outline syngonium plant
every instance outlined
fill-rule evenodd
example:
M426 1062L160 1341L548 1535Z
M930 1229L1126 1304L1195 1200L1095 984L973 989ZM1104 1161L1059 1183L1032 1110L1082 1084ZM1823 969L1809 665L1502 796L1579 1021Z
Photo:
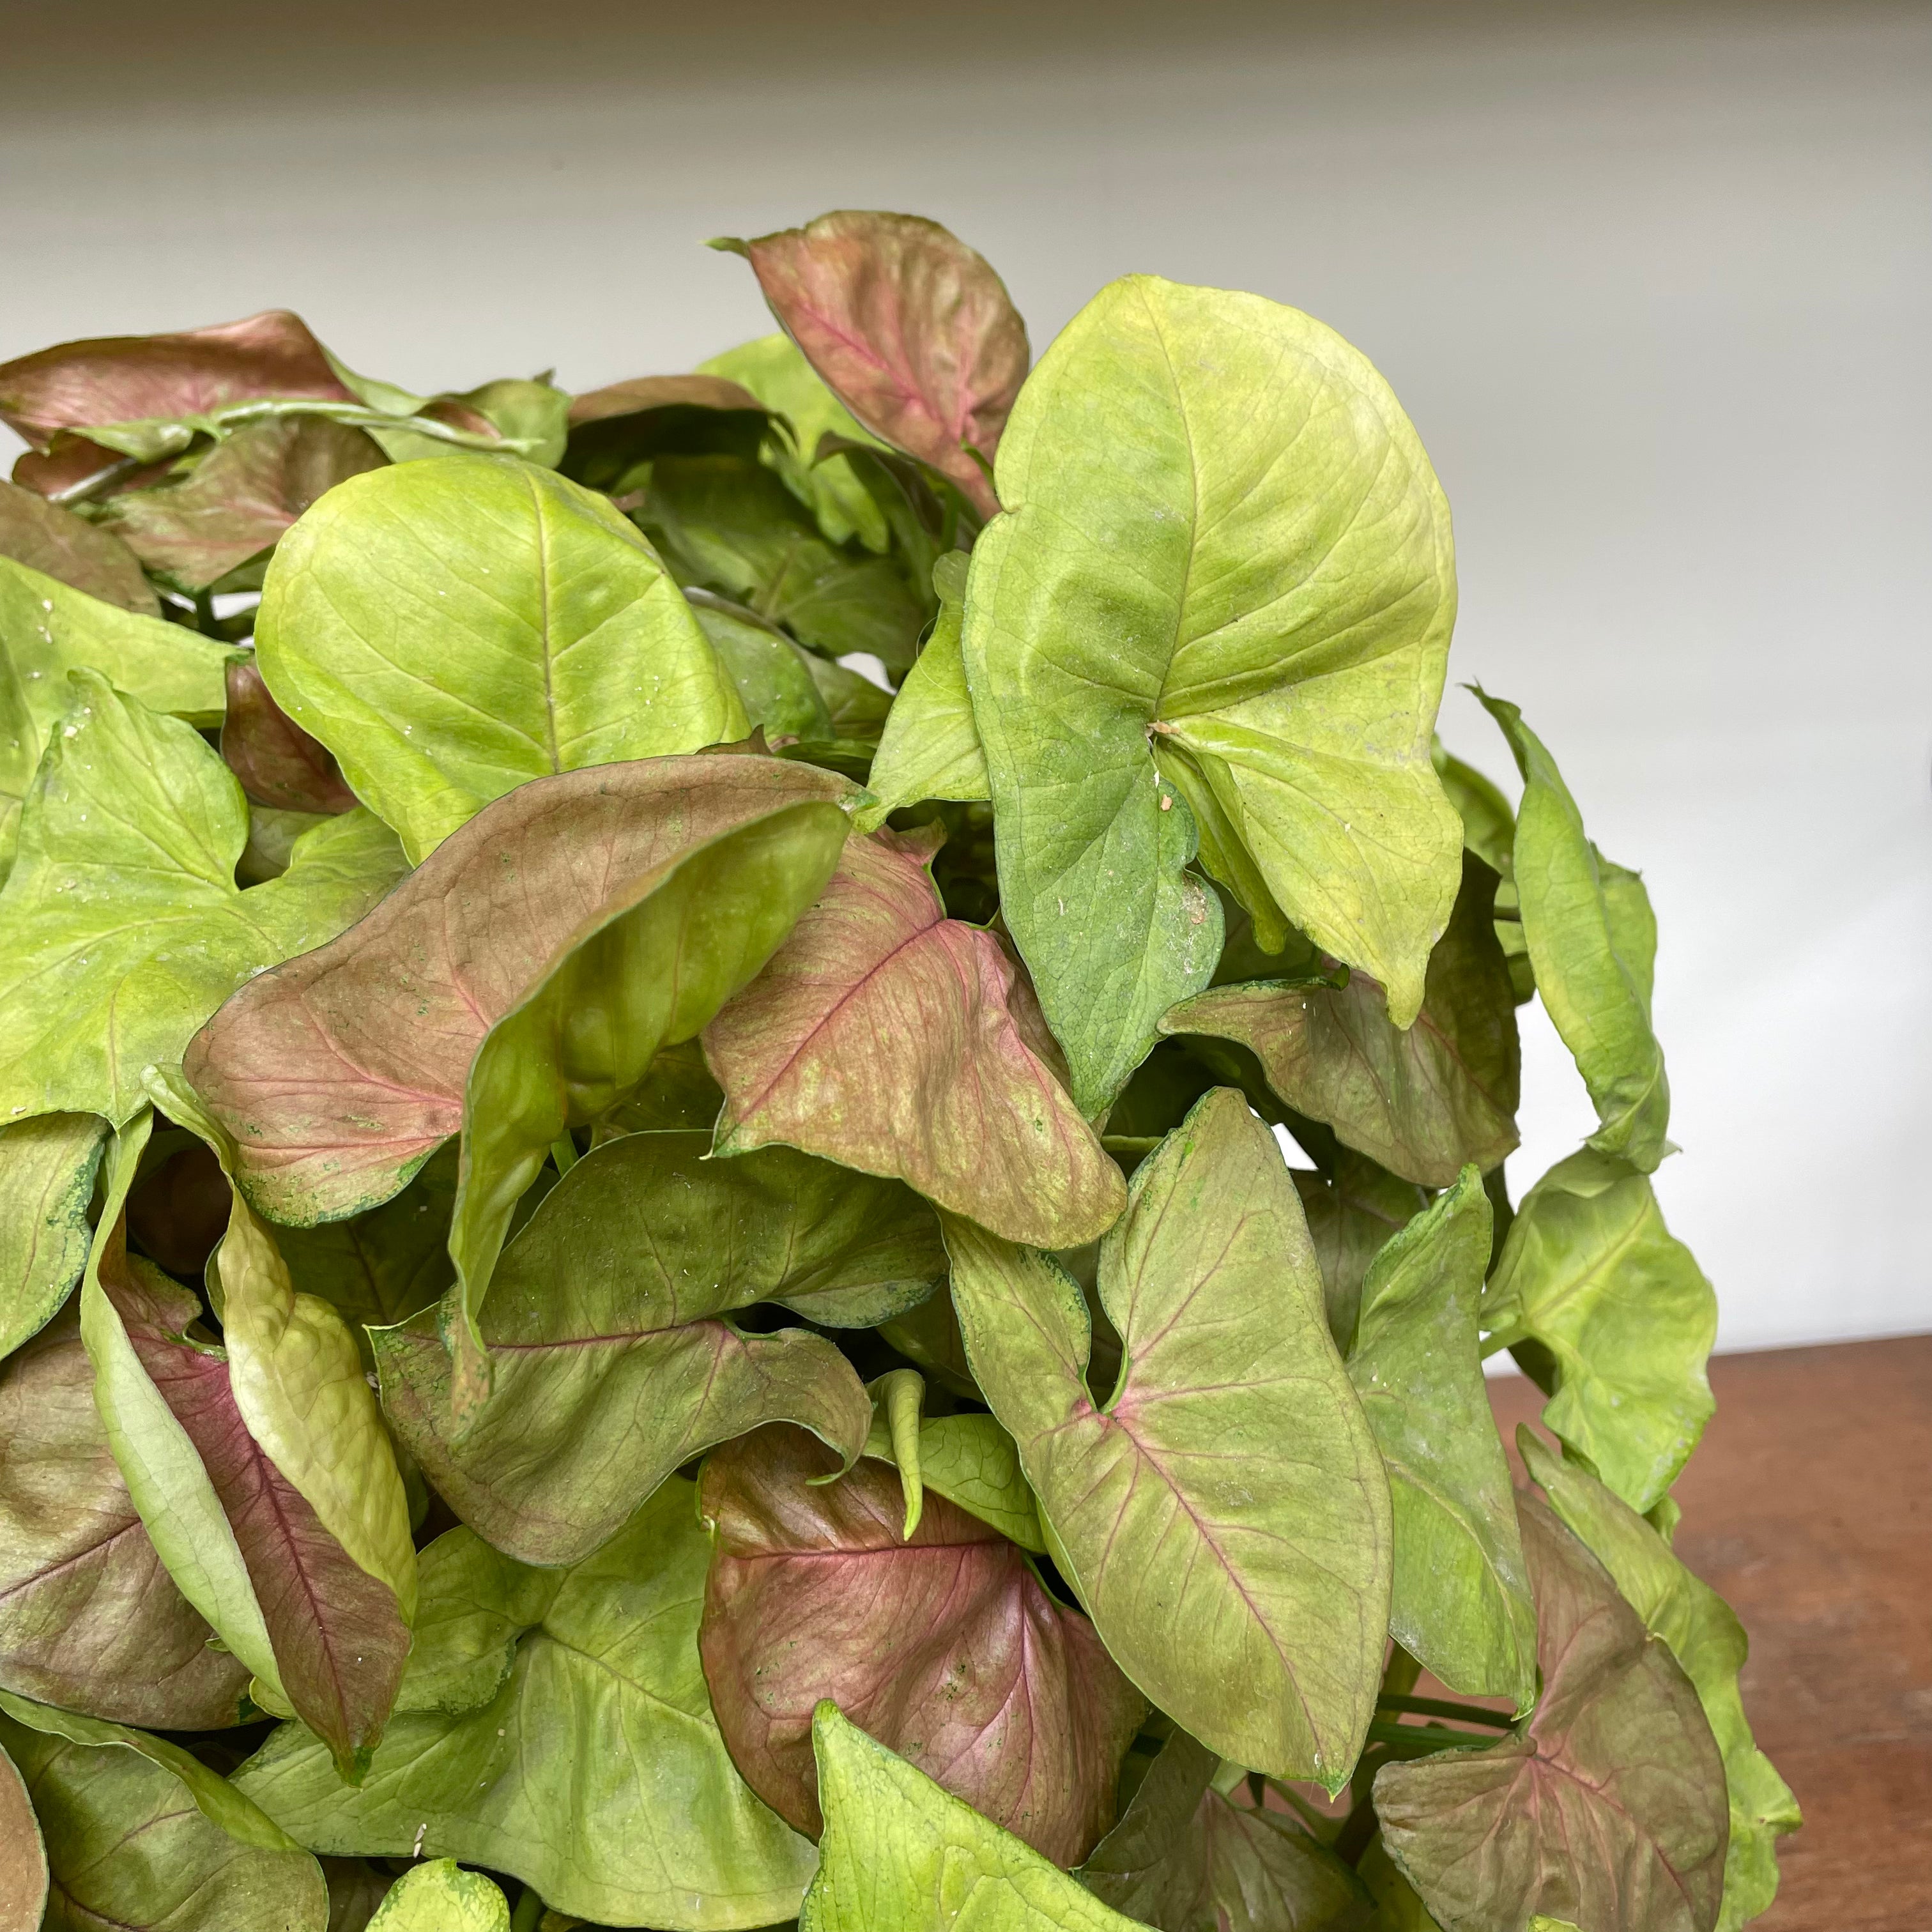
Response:
M701 368L569 395L544 377L425 398L352 374L292 316L56 346L0 368L0 415L31 446L0 493L4 884L0 926L0 1924L211 1932L552 1928L1164 1928L1164 1932L1713 1932L1763 1910L1796 1809L1744 1722L1736 1619L1672 1555L1673 1485L1708 1418L1712 1293L1654 1199L1669 1099L1650 1012L1654 926L1640 878L1598 853L1552 758L1512 704L1484 696L1522 778L1520 805L1434 742L1456 598L1448 510L1418 436L1370 362L1319 322L1264 298L1131 275L1097 295L1039 360L998 277L942 228L904 216L842 212L736 249L782 326ZM1539 998L1576 1061L1600 1125L1511 1208L1520 1004ZM1515 1491L1481 1365L1507 1348L1549 1396Z

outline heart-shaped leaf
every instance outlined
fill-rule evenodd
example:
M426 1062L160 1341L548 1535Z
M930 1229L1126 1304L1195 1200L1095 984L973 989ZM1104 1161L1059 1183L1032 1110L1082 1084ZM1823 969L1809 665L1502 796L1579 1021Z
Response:
M1603 860L1586 836L1580 810L1546 748L1523 722L1519 707L1477 693L1504 734L1525 782L1513 841L1513 875L1538 992L1583 1076L1600 1122L1588 1145L1651 1172L1668 1151L1669 1092L1662 1052L1650 1026L1650 992L1656 930L1640 879Z
M1369 1268L1348 1369L1388 1468L1394 1508L1394 1554L1390 1628L1394 1639L1450 1688L1467 1694L1507 1696L1520 1712L1534 1701L1536 1618L1520 1542L1507 1462L1484 1388L1477 1313L1491 1251L1491 1209L1474 1168L1387 1243Z
M264 398L356 400L328 355L298 317L287 310L268 310L229 323L178 332L78 340L32 353L0 366L0 419L37 449L46 450L57 431L205 416L233 403Z
M878 802L867 806L859 822L867 830L883 824L892 808L931 798L981 801L990 797L986 758L974 718L962 650L967 566L965 554L952 550L940 558L932 576L940 608L932 632L902 684L881 737L868 783Z
M1462 888L1448 928L1430 956L1422 1010L1406 1031L1390 1022L1384 990L1365 973L1353 974L1342 988L1258 981L1219 987L1182 1003L1160 1020L1163 1033L1212 1034L1235 1040L1255 1052L1275 1093L1298 1113L1330 1124L1340 1139L1402 1178L1434 1188L1449 1186L1466 1162L1487 1172L1516 1146L1520 1054L1508 965L1494 932L1495 874L1478 858L1465 855Z
M1778 1890L1776 1839L1802 1822L1796 1799L1751 1736L1738 1682L1748 1651L1744 1629L1724 1600L1684 1567L1652 1526L1576 1462L1556 1455L1528 1428L1519 1426L1517 1441L1526 1467L1562 1520L1607 1568L1620 1593L1670 1649L1695 1688L1724 1761L1730 1817L1719 1932L1742 1926L1770 1907Z
M190 592L203 590L275 545L284 533L323 494L347 478L382 467L388 459L362 430L319 416L297 415L272 418L243 427L212 448L183 481L114 497L103 513L101 527L120 538L146 566Z
M252 1204L276 1221L304 1226L344 1216L387 1201L460 1124L470 1064L492 1026L520 1001L568 941L623 886L701 842L788 805L852 795L850 782L824 771L768 758L721 755L661 759L566 775L523 788L474 819L342 940L250 981L194 1041L184 1064L188 1078L237 1142L238 1180Z
M41 1932L44 1912L47 1901L50 1874L44 1839L20 1773L3 1747L0 1747L0 1932Z
M727 1095L716 1150L728 1155L781 1142L868 1173L896 1175L939 1204L1012 1238L1064 1247L1094 1239L1118 1216L1124 1197L1119 1174L1038 1049L1050 1047L1023 981L992 933L945 917L922 842L886 835L850 841L824 897L805 915L764 973L705 1030L706 1058Z
M1461 825L1429 761L1455 602L1448 510L1420 442L1384 382L1360 354L1312 318L1262 298L1134 276L1105 289L1060 335L1025 384L1004 440L996 476L1009 515L990 524L974 549L962 647L998 824L1002 907L1072 1069L1075 1098L1090 1112L1108 1102L1151 1046L1160 1014L1206 985L1220 948L1217 908L1184 876L1202 813L1204 858L1238 844L1246 864L1226 880L1259 922L1285 935L1286 920L1386 988L1390 1018L1406 1028L1420 1009L1427 954L1447 924L1459 882Z
M40 1821L52 1885L46 1931L188 1932L188 1928L247 1928L249 1932L325 1932L329 1917L326 1886L314 1857L295 1847L238 1792L178 1748L45 1709L0 1694L0 1744L18 1766Z
M511 1922L508 1904L500 1888L484 1874L462 1869L452 1859L436 1859L412 1867L394 1885L369 1922L368 1932L510 1932Z
M779 332L744 343L699 365L707 377L742 385L764 408L781 418L790 433L790 442L768 443L761 454L796 496L812 510L820 532L835 544L856 538L868 549L882 554L890 548L890 536L884 517L871 494L845 462L816 463L813 459L824 436L867 446L874 441L836 398L790 338Z
M483 1311L484 1338L496 1364L494 1395L471 1426L460 1431L452 1421L452 1366L433 1311L373 1335L387 1413L406 1444L464 1520L500 1548L530 1563L580 1562L609 1539L667 1477L695 1454L766 1421L790 1419L814 1430L850 1462L864 1442L871 1412L861 1384L836 1348L804 1330L746 1335L715 1317L759 1300L782 1300L805 1311L872 1316L928 1293L945 1266L932 1211L908 1191L778 1148L728 1162L708 1160L704 1133L634 1133L606 1143L578 1161L539 1206L499 1262Z
M12 860L22 801L72 700L67 674L76 669L94 670L154 710L175 713L199 727L220 722L224 706L223 679L231 651L182 626L122 609L0 555L0 879Z
M1555 1166L1533 1186L1518 1209L1484 1297L1480 1317L1492 1349L1528 1340L1540 1344L1554 1358L1556 1378L1542 1419L1559 1438L1586 1456L1610 1487L1640 1514L1653 1508L1674 1484L1714 1408L1705 1369L1716 1335L1716 1297L1688 1250L1668 1232L1649 1180L1624 1162L1586 1148Z
M23 817L19 860L0 897L0 997L10 1021L0 1055L0 1114L88 1111L122 1124L144 1103L142 1068L176 1064L196 1030L235 988L274 963L333 937L382 896L403 869L393 837L366 812L347 812L300 838L287 872L244 892L233 875L247 837L247 808L238 783L188 724L157 715L90 670L71 673L72 707L37 778Z
M1340 1784L1352 1770L1371 1714L1388 1626L1390 1532L1388 1486L1372 1433L1326 1327L1318 1270L1296 1196L1274 1138L1234 1091L1217 1088L1136 1169L1125 1215L1100 1244L1098 1294L1124 1350L1118 1387L1100 1403L1088 1388L1090 1318L1078 1287L1049 1258L949 1221L952 1296L974 1374L994 1413L1013 1436L1045 1517L1054 1556L1118 1662L1156 1705L1221 1754L1272 1774Z
M742 740L748 730L741 704L682 596L648 542L602 497L544 470L478 454L379 469L338 486L282 541L269 569L257 625L258 663L272 692L293 720L329 747L356 793L397 830L412 861L418 862L488 802L531 778Z
M693 845L618 890L574 934L479 1046L466 1084L463 1146L449 1244L458 1274L448 1332L456 1362L452 1397L466 1423L489 1388L489 1368L476 1319L514 1209L555 1142L568 1128L596 1123L638 1090L660 1047L691 1040L762 968L828 881L850 829L844 812L829 800L791 804Z
M1162 1747L1118 1824L1094 1852L1078 1876L1096 1897L1162 1932L1362 1932L1375 1922L1373 1901L1348 1867L1290 1819L1238 1800L1234 1790L1222 1790L1216 1756L1184 1732L1177 1730Z
M209 1645L210 1628L172 1582L142 1525L116 1463L94 1400L93 1370L82 1343L77 1310L64 1313L0 1366L0 1438L8 1447L0 1465L0 1688L103 1719L181 1730L223 1727L239 1720L249 1672L234 1658ZM158 1317L178 1331L199 1312L187 1292L154 1281Z
M693 1485L674 1478L604 1551L569 1570L532 1570L494 1553L466 1528L449 1532L424 1552L418 1641L394 1718L361 1789L341 1784L323 1748L299 1725L285 1725L236 1776L236 1783L297 1838L317 1851L345 1856L453 1857L518 1876L556 1910L608 1924L649 1924L703 1932L771 1924L794 1912L813 1865L812 1849L754 1796L734 1772L711 1714L696 1645L710 1542L697 1520Z
M706 1461L700 1507L716 1539L700 1642L714 1711L734 1761L754 1789L797 1828L815 1836L823 1828L811 1742L814 1707L826 1697L980 1814L1062 1866L1077 1862L1112 1822L1120 1761L1144 1714L1144 1702L1114 1665L1087 1619L1054 1602L1017 1546L940 1496L928 1499L916 1527L902 1532L903 1495L891 1472L868 1460L832 1483L838 1459L796 1429L769 1429L728 1444Z
M0 481L0 556L123 610L154 618L160 616L160 601L142 572L140 559L114 534L17 484Z
M1137 1922L1123 1918L1015 1835L1004 1831L844 1718L829 1700L814 1714L812 1736L825 1826L818 1868L799 1917L800 1932L897 1932L928 1925L999 1928L1001 1932L1132 1932Z
M983 517L999 507L981 464L992 460L1030 356L1024 326L1000 280L983 259L934 222L894 213L842 211L754 241L718 242L748 259L774 314L826 384L859 422L890 445L930 464L957 484Z
M0 1129L0 1358L4 1358L43 1328L61 1306L82 1271L92 1235L88 1215L107 1126L98 1117L85 1114L52 1114L22 1120Z
M1728 1825L1723 1762L1692 1685L1664 1644L1652 1640L1600 1564L1537 1500L1520 1498L1522 1539L1538 1606L1542 1695L1534 1715L1508 1740L1481 1750L1448 1751L1380 1769L1373 1790L1384 1845L1445 1932L1488 1932L1542 1912L1605 1932L1711 1932L1719 1915Z

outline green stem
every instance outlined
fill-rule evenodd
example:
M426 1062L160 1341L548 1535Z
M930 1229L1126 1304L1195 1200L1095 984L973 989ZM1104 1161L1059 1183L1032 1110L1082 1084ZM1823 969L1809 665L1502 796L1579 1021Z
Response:
M1378 1696L1377 1706L1402 1713L1431 1716L1493 1726L1504 1730L1513 1729L1516 1720L1510 1714L1474 1705L1386 1692Z
M511 1932L535 1932L544 1912L544 1901L533 1886L525 1885L510 1921Z
M551 1144L550 1151L560 1178L568 1174L580 1157L573 1137L567 1132Z
M1369 1724L1368 1739L1405 1755L1423 1755L1445 1749L1489 1744L1493 1741L1471 1732L1435 1725L1413 1726L1390 1720L1376 1720Z

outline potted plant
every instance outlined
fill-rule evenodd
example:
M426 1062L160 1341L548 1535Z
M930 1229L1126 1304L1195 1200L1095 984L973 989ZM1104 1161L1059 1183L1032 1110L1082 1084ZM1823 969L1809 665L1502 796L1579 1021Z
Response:
M1708 1417L1712 1293L1656 1205L1669 1095L1649 1010L1654 927L1640 878L1598 853L1552 757L1513 704L1481 694L1522 780L1519 806L1434 739L1456 600L1448 508L1416 433L1371 364L1318 321L1262 298L1131 275L1103 289L1034 364L1024 325L988 264L933 223L849 212L730 248L747 258L781 328L704 366L572 396L542 377L426 398L355 374L283 311L204 330L63 344L0 368L0 415L31 446L1 493L0 913L0 1924L199 1928L990 1927L1713 1932L1763 1910L1796 1809L1744 1722L1736 1618L1672 1554L1672 1486ZM1540 998L1576 1060L1600 1126L1512 1206L1520 1004ZM1508 1348L1550 1398L1516 1490L1484 1392L1483 1358Z

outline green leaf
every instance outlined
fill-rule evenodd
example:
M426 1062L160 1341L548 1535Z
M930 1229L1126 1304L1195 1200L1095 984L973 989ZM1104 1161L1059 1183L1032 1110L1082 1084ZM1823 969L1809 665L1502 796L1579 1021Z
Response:
M500 1888L483 1874L463 1870L452 1859L435 1859L412 1868L392 1887L369 1922L368 1932L510 1932L509 1908Z
M1520 1094L1520 1051L1508 968L1494 932L1495 874L1473 856L1464 860L1464 884L1448 928L1430 956L1422 1010L1406 1031L1390 1023L1384 989L1366 974L1353 974L1341 988L1266 980L1220 986L1180 1004L1160 1021L1162 1033L1215 1034L1239 1041L1256 1053L1274 1093L1300 1114L1329 1124L1342 1141L1403 1178L1432 1188L1450 1186L1466 1162L1486 1171L1498 1165L1518 1144L1515 1115Z
M364 430L320 416L295 415L269 418L241 428L208 452L183 480L113 497L104 510L100 527L116 535L149 568L188 591L202 591L273 548L287 530L327 490L348 478L382 466L387 459Z
M1481 860L1506 881L1512 878L1515 815L1502 793L1487 776L1447 752L1438 740L1432 748L1432 762L1445 790L1462 822L1465 848Z
M740 344L698 365L701 373L735 381L769 410L785 418L794 438L791 449L768 450L765 458L797 498L812 510L820 530L835 544L855 536L871 551L884 553L890 537L884 517L870 494L844 461L814 464L812 458L824 435L863 443L874 441L828 388L788 335L778 332Z
M242 1549L196 1445L155 1382L129 1330L130 1321L154 1357L153 1337L178 1331L194 1312L184 1295L168 1292L150 1275L144 1282L129 1277L121 1226L122 1211L152 1126L152 1112L145 1108L112 1142L104 1187L104 1201L82 1287L80 1331L94 1372L94 1398L110 1449L142 1523L179 1592L214 1630L226 1649L276 1696L282 1694L275 1655ZM102 1278L104 1268L113 1282L112 1294Z
M1730 1821L1719 1932L1730 1932L1769 1909L1778 1888L1775 1840L1802 1823L1797 1802L1765 1754L1756 1748L1744 1710L1738 1680L1748 1652L1744 1630L1724 1600L1682 1564L1652 1526L1578 1464L1555 1455L1526 1427L1519 1427L1517 1439L1526 1466L1563 1521L1606 1568L1622 1594L1676 1659L1695 1688L1724 1760Z
M138 1729L62 1710L0 1690L0 1714L31 1730L92 1748L128 1750L172 1774L184 1788L199 1810L237 1844L272 1852L300 1852L294 1840L232 1784L182 1746Z
M773 313L833 392L866 427L893 446L932 466L957 486L983 518L999 508L982 465L992 460L1030 356L1024 326L999 278L982 258L938 224L912 215L842 210L754 241L716 242L748 258Z
M748 606L759 617L784 626L811 648L834 658L856 652L871 652L895 670L909 664L927 614L924 604L892 562L827 544L778 476L754 460L729 454L660 458L652 466L648 490L636 514L682 582L698 584Z
M1448 512L1424 451L1386 385L1360 354L1311 318L1258 298L1130 276L1103 290L1060 336L1025 384L1002 443L997 481L1010 514L988 526L974 549L963 650L998 820L1003 905L1088 1111L1105 1106L1151 1045L1159 1015L1208 982L1221 938L1213 903L1182 878L1196 837L1149 740L1186 755L1279 910L1328 951L1383 983L1394 1023L1406 1027L1420 1009L1427 954L1447 924L1456 890L1462 827L1429 762L1455 601Z
M1478 698L1504 732L1525 781L1514 842L1514 879L1520 898L1522 928L1538 992L1583 1076L1600 1124L1588 1144L1649 1173L1668 1152L1669 1093L1662 1052L1652 1030L1648 1006L1656 928L1637 877L1603 860L1585 834L1581 814L1546 748L1522 722L1519 707L1478 691Z
M195 1030L234 989L267 966L331 938L382 896L402 869L393 838L365 812L345 813L300 839L285 875L243 892L233 874L247 837L247 806L234 777L188 724L157 715L90 671L75 671L69 716L36 778L23 819L18 862L0 898L0 996L11 1021L0 1055L0 1115L84 1110L124 1124L143 1103L142 1067L176 1064Z
M1375 1778L1374 1800L1386 1849L1445 1932L1489 1932L1544 1911L1601 1932L1711 1932L1718 1917L1727 1827L1723 1764L1691 1684L1663 1644L1652 1641L1600 1566L1538 1501L1520 1498L1522 1534L1538 1606L1542 1694L1534 1715L1507 1739L1480 1750L1453 1750L1382 1767Z
M692 1455L767 1421L790 1419L813 1430L850 1462L864 1442L870 1410L858 1378L833 1346L804 1330L746 1335L716 1316L764 1300L867 1316L928 1292L946 1267L932 1211L908 1191L778 1148L728 1162L706 1160L707 1134L655 1132L608 1141L575 1162L504 1252L483 1308L484 1336L497 1366L492 1399L466 1430L452 1420L451 1367L434 1311L372 1335L390 1420L437 1487L466 1521L504 1551L532 1564L575 1562L608 1541L665 1478Z
M1289 1819L1237 1799L1216 1776L1220 1760L1185 1732L1177 1730L1163 1745L1119 1822L1077 1874L1096 1898L1164 1932L1364 1932L1374 1922L1372 1901L1348 1867Z
M334 752L350 784L396 831L416 863L488 802L533 777L741 740L748 730L739 699L680 592L648 542L602 498L548 471L490 456L460 454L377 470L341 484L284 538L271 565L257 624L258 662L271 690L288 715Z
M236 1142L238 1184L256 1210L281 1222L307 1226L359 1212L389 1199L462 1124L466 1082L482 1041L620 892L710 838L802 802L850 798L855 788L832 773L762 757L710 755L646 760L542 780L488 807L342 939L246 985L194 1041L184 1064L188 1077Z
M0 1126L0 1358L6 1356L43 1328L61 1306L83 1270L91 1236L88 1213L107 1124L92 1114L53 1114Z
M947 1932L947 1928L999 1928L999 1932L1126 1932L1136 1924L1100 1902L1018 1838L1002 1830L844 1718L830 1700L818 1706L812 1732L826 1826L819 1866L800 1916L800 1932Z
M325 1932L329 1916L326 1886L314 1858L287 1846L274 1826L239 1793L178 1748L136 1732L76 1736L92 1723L0 1696L0 1744L18 1766L40 1819L53 1884L44 1932Z
M160 615L159 599L142 572L140 560L119 538L57 503L16 483L0 482L0 556L122 610L154 618Z
M898 1471L907 1506L903 1533L909 1538L921 1519L926 1490L951 1501L1022 1548L1040 1555L1047 1552L1036 1499L1022 1470L1017 1445L993 1415L975 1411L922 1418L923 1381L914 1370L892 1371L869 1385L874 1402L872 1424L863 1450L867 1457L892 1463Z
M813 1708L826 1697L986 1818L1064 1866L1083 1856L1112 1822L1120 1762L1146 1713L1144 1700L1112 1661L1088 1619L1049 1597L1023 1552L991 1528L935 1496L911 1530L904 1528L900 1484L870 1460L841 1475L836 1456L799 1430L766 1430L718 1449L704 1465L699 1507L716 1540L699 1642L714 1712L734 1760L754 1790L798 1829L815 1836L824 1828L811 1742Z
M1485 1390L1478 1325L1478 1306L1491 1251L1491 1209L1473 1166L1453 1187L1391 1238L1370 1266L1348 1369L1388 1470L1394 1509L1394 1552L1390 1633L1449 1688L1468 1695L1507 1696L1520 1713L1534 1702L1536 1620L1515 1518L1508 1468Z
M1481 1318L1492 1349L1529 1340L1541 1344L1555 1358L1558 1381L1542 1419L1564 1443L1585 1456L1609 1486L1640 1513L1654 1507L1676 1481L1714 1408L1705 1371L1716 1329L1716 1297L1688 1249L1669 1234L1648 1178L1616 1158L1586 1148L1559 1163L1537 1183L1520 1204L1484 1298Z
M322 1746L298 1725L284 1726L235 1780L291 1834L318 1851L345 1856L452 1857L513 1874L536 1889L551 1908L605 1923L701 1930L766 1926L794 1912L813 1865L813 1850L754 1797L736 1774L712 1718L695 1642L710 1549L688 1481L674 1478L603 1552L568 1571L533 1571L487 1552L471 1531L452 1530L424 1552L418 1638L395 1718L360 1790L341 1786ZM424 1702L428 1693L469 1703L459 1708Z
M70 1307L0 1367L0 1687L42 1702L106 1719L173 1730L214 1729L239 1720L250 1673L235 1659L210 1644L211 1628L176 1588L143 1526L115 1461L94 1399L93 1369L81 1342L79 1310ZM178 1327L198 1312L187 1292L170 1288L169 1313Z
M807 740L829 740L835 734L830 713L803 650L774 626L750 610L700 590L687 593L699 623L735 685L752 728L763 728L773 739L783 736Z
M1427 1204L1423 1190L1389 1173L1372 1161L1344 1148L1329 1174L1297 1169L1292 1172L1319 1266L1329 1325L1339 1348L1349 1348L1356 1332L1361 1295L1370 1264L1386 1242Z
M1078 1288L1049 1258L949 1221L953 1298L974 1374L994 1413L1013 1436L1045 1518L1055 1558L1117 1660L1156 1705L1220 1754L1274 1775L1340 1784L1353 1767L1372 1712L1388 1626L1390 1528L1388 1489L1374 1440L1324 1322L1318 1274L1298 1202L1272 1136L1234 1091L1215 1089L1136 1171L1125 1216L1100 1244L1099 1300L1124 1344L1118 1387L1099 1406L1087 1386L1090 1322Z
M876 830L894 808L931 798L981 801L990 798L986 757L974 718L962 650L968 559L963 553L951 550L938 560L932 578L941 607L932 634L906 676L887 719L868 784L879 802L867 806L858 820L861 830Z
M0 1747L0 1926L7 1932L38 1932L48 1898L50 1874L44 1841L23 1780L4 1747Z
M1054 1076L1053 1050L1024 982L992 932L946 918L928 870L929 842L887 833L850 841L824 897L806 914L764 974L722 1012L704 1035L707 1060L727 1095L715 1150L731 1155L780 1142L866 1172L897 1176L938 1204L1012 1238L1066 1246L1094 1239L1118 1216L1124 1196L1118 1172Z
M569 1128L594 1122L638 1089L660 1047L693 1039L764 966L830 880L850 828L844 811L828 800L795 802L694 844L619 889L570 938L478 1046L465 1087L461 1162L449 1242L458 1274L447 1328L455 1363L452 1392L458 1414L470 1418L489 1388L490 1364L476 1319L517 1201L534 1180L550 1145Z

